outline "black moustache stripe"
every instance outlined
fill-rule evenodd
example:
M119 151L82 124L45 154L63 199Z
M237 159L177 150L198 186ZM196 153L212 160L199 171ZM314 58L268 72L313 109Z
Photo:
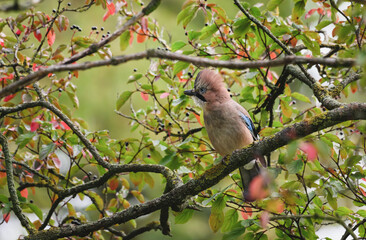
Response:
M196 92L195 95L195 96L204 102L207 102L205 98L200 94Z

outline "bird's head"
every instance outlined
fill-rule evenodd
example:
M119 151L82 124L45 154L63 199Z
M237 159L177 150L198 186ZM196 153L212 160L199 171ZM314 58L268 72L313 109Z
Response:
M203 108L207 104L213 104L217 102L222 102L230 98L230 94L225 87L222 76L218 73L212 70L208 69L203 69L205 70L200 71L197 76L194 85L194 89L184 91L184 95L185 94L189 96L193 96L193 98L196 104Z

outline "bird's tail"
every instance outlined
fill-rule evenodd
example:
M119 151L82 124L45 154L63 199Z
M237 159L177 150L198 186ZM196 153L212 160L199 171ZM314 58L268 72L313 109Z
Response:
M261 198L264 198L268 193L268 189L267 191L268 185L267 180L265 176L263 167L266 167L262 165L255 159L250 162L244 166L239 168L241 178L243 187L243 196L245 201L247 202L251 202ZM260 162L262 162L261 159Z

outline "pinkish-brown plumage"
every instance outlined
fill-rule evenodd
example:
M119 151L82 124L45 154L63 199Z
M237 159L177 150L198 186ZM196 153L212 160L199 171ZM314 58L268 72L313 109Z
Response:
M256 138L256 136L253 124L247 111L240 105L231 98L230 94L226 88L221 75L214 71L209 69L203 69L197 76L194 86L194 90L185 91L185 94L193 96L196 103L203 109L204 117L204 123L210 140L213 146L218 153L223 156L227 156L237 149L240 149L252 143ZM260 171L258 163L253 164L253 168L248 170L243 167L239 168L242 179L244 190L244 198L247 200L252 200L249 191L249 185L252 179L258 175ZM264 167L265 163L263 160L262 164Z

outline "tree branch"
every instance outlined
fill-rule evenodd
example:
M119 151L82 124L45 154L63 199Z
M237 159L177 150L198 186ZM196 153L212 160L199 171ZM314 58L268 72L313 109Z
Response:
M353 120L366 119L366 104L362 103L345 104L343 107L326 112L288 127L275 134L274 136L263 139L262 141L256 142L241 150L234 151L229 159L214 166L198 177L189 181L185 184L174 189L158 198L152 200L145 203L136 205L117 213L112 216L103 218L97 221L79 225L69 225L42 231L30 235L25 239L49 239L58 238L75 235L84 236L89 233L115 224L119 224L156 211L161 209L179 204L189 196L196 195L202 191L216 184L234 170L245 164L255 157L256 153L267 154L291 142L323 129L333 126L344 121Z
M47 68L41 68L36 72L34 72L7 86L0 90L0 99L16 92L31 84L40 80L44 77L51 73L80 70L88 70L91 68L104 66L121 64L129 61L147 58L156 58L174 60L189 62L197 66L206 67L216 67L232 69L242 69L264 67L270 67L281 66L289 64L298 64L302 63L313 64L320 64L335 67L350 67L356 65L356 59L328 58L310 58L293 55L271 60L245 61L247 62L232 60L234 61L225 61L192 56L152 49L143 52L127 55L117 56L107 60L103 60L73 64L59 64L51 66Z
M15 214L20 221L23 227L27 229L28 233L32 234L35 233L35 229L30 225L30 223L23 213L20 207L20 204L14 182L13 167L11 157L9 152L8 143L6 138L4 135L0 134L0 143L2 146L2 150L4 157L5 161L6 173L7 182L8 186L8 190L10 195L10 199L12 203L12 208Z

